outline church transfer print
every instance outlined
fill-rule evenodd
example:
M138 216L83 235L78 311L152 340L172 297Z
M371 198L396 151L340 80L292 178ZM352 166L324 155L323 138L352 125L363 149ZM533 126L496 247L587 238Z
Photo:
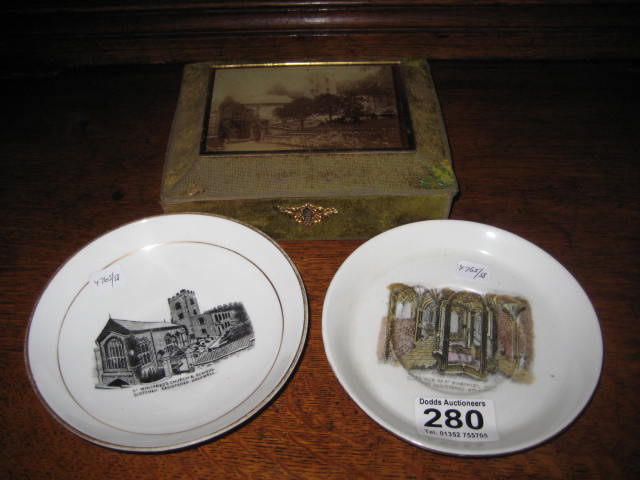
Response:
M412 377L439 391L464 393L490 390L503 380L526 384L533 383L532 366L534 352L532 312L528 301L520 297L493 293L481 294L472 291L429 288L423 286L394 283L388 287L389 291L388 312L383 320L378 348L378 357L383 363L399 364L407 370Z
M137 321L122 319L109 318L95 341L95 356L98 382L96 388L128 387L167 379L173 376L195 372L196 367L207 365L254 346L255 341L253 327L243 304L239 302L226 304L201 312L194 291L183 289L167 300L171 316L170 322Z

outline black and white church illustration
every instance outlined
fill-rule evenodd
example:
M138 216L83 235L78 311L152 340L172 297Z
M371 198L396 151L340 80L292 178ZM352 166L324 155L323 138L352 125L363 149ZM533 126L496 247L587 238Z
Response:
M96 339L95 356L98 382L95 388L125 387L151 382L194 371L199 366L215 362L235 353L253 347L255 341L253 327L242 302L229 303L201 312L194 291L183 289L167 300L171 316L170 322L136 321L109 317L104 327Z

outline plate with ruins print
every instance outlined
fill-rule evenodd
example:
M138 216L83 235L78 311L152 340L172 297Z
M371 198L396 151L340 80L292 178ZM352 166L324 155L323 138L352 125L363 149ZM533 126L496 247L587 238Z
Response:
M336 376L353 400L378 424L416 446L443 453L466 456L489 456L518 452L540 444L568 427L586 406L597 385L601 371L603 348L598 319L589 299L572 275L547 253L526 240L498 228L471 222L451 220L435 220L403 225L372 238L352 253L338 270L327 291L323 311L323 338L326 354Z
M259 412L276 395L291 374L301 354L307 331L307 302L303 283L292 261L274 241L252 227L214 215L182 214L153 217L128 224L96 239L68 260L50 281L34 309L27 337L27 365L35 390L52 415L67 428L86 440L114 449L130 451L165 451L194 445L229 431Z

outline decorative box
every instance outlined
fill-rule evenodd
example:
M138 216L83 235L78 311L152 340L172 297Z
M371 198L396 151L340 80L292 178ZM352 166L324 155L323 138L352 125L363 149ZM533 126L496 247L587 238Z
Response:
M186 65L166 156L161 199L165 212L208 212L241 220L280 240L366 238L398 225L421 220L446 218L458 189L452 166L444 124L427 62L417 60L390 62L354 62L222 65L210 62Z

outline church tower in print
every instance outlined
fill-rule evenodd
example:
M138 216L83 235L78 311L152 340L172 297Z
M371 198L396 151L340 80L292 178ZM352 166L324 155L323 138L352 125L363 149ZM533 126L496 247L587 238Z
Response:
M171 315L171 323L178 324L185 324L185 320L192 316L200 315L200 311L196 296L194 291L183 289L181 289L178 293L168 299Z

